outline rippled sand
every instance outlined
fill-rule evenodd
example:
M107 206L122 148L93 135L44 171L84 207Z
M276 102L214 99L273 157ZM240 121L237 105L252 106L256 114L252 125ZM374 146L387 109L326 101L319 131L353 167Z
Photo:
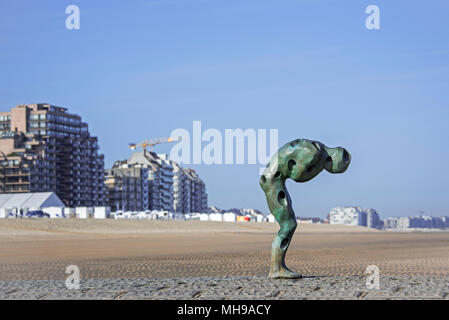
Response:
M66 279L65 267L72 264L79 265L82 279L97 278L152 278L248 276L266 276L268 272L271 242L278 230L278 225L269 223L233 223L186 221L84 220L67 219L62 220L6 219L0 221L0 280L15 280ZM366 267L373 264L379 266L382 275L449 276L449 233L407 233L383 232L361 227L299 224L287 255L287 264L290 268L307 276L337 275L341 276L364 275Z

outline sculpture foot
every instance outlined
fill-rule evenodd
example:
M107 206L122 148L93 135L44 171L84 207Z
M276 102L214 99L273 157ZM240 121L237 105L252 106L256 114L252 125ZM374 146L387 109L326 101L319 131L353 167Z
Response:
M292 271L287 268L281 268L280 270L272 271L270 269L269 278L274 279L298 279L302 278L302 275Z

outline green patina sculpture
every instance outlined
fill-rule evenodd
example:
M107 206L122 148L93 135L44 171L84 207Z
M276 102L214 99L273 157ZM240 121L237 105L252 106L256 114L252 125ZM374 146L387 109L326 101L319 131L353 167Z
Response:
M303 139L297 139L282 146L269 162L260 179L260 185L265 193L269 209L280 225L280 229L272 244L271 263L269 278L284 278L288 279L301 277L302 276L288 269L285 264L285 255L297 225L296 219L291 204L291 200L285 185L285 180L289 178L297 182L305 182L311 180L324 169L331 173L341 173L345 172L349 165L351 160L350 154L342 147L330 148L319 142Z

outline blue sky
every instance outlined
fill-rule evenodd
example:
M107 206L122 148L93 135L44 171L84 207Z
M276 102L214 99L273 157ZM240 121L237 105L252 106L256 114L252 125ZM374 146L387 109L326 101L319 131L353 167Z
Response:
M352 154L352 165L344 175L331 175L325 172L305 184L287 183L296 215L324 217L333 206L358 205L377 209L382 217L419 214L449 215L448 174L445 163L449 156L447 123L449 119L449 3L445 1L354 1L297 0L293 1L233 0L61 1L16 1L0 1L0 110L6 110L18 104L44 102L67 107L88 122L92 134L98 136L107 166L130 155L128 142L167 136L176 128L192 129L192 120L201 120L203 129L250 128L279 129L279 145L297 138L316 139L330 146L345 146ZM220 207L253 207L268 212L264 196L258 184L260 165L191 165L207 183L210 204ZM72 4L79 6L81 13L81 30L67 30L65 8ZM367 30L365 8L372 3L380 8L380 30ZM171 146L158 146L156 151L169 153Z

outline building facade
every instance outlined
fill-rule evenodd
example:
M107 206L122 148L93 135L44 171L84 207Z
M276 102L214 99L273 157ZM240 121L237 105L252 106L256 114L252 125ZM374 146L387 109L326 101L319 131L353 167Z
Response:
M381 220L379 215L375 209L369 208L368 209L364 209L367 215L367 227L377 229L383 229L384 225L384 222Z
M189 186L189 180L183 168L179 164L175 163L173 165L173 211L183 213L189 213L193 212L189 202L187 201L191 196L191 189Z
M401 217L397 217L387 218L385 222L385 228L388 229L449 229L449 217L446 216L436 217L420 215L421 216Z
M47 104L30 104L16 106L8 112L0 112L0 193L55 192L65 205L70 207L81 206L101 206L105 203L103 174L104 164L104 156L100 154L97 138L90 136L87 123L82 122L81 117L77 115L68 113L66 108L59 107Z
M358 207L336 207L331 209L329 213L329 220L330 224L341 224L350 225L367 226L367 216L366 212L364 212L362 208Z
M134 152L126 162L126 166L133 167L146 168L148 173L148 209L166 211L180 213L203 212L207 211L207 196L205 184L194 170L181 167L179 164L169 159L167 155L163 154L158 154L145 150L138 152Z
M159 177L159 184L154 184L154 188L159 190L159 198L160 208L153 208L159 210L164 210L168 211L173 212L174 188L174 163L168 159L168 156L164 154L154 154L154 157L157 164L156 168L157 174Z
M329 213L329 224L339 224L352 225L363 226L376 229L384 229L384 223L375 209L369 208L366 209L356 206L352 207L337 207L332 209Z
M114 211L122 210L123 211L143 211L149 209L148 168L138 165L131 165L124 161L116 161L111 169L105 170L106 204L108 206Z
M173 211L173 167L168 162L161 159L156 153L145 150L141 152L134 152L128 160L128 164L142 166L148 169L148 180L149 204L148 208L152 210Z
M206 187L204 182L200 179L198 175L193 169L183 168L182 173L184 177L184 185L187 190L184 194L184 196L179 195L179 200L176 208L177 212L185 213L196 212L200 213L202 212L206 212L208 208Z
M396 229L398 226L398 218L388 218L384 220L384 228L387 229Z

